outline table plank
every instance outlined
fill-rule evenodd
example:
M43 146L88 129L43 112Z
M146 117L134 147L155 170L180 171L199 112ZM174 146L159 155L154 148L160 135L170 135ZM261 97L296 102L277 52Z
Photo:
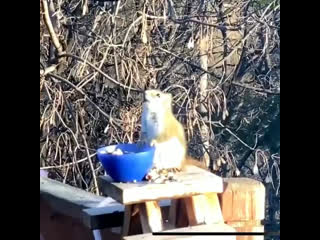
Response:
M220 193L223 191L223 182L222 178L214 174L194 166L190 166L186 172L180 172L176 174L177 182L161 183L161 184L145 182L133 183L118 183L114 182L107 176L102 176L98 178L100 190L106 195L109 196L123 204L131 204L149 201L167 199L174 199L213 192Z

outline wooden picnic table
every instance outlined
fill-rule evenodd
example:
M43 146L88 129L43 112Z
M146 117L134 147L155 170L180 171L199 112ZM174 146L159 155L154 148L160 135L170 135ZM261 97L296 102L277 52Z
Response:
M176 228L186 221L189 226L193 226L201 224L211 224L218 223L223 224L224 222L217 193L223 193L223 179L214 174L194 166L191 166L186 171L176 173L176 181L165 183L152 183L148 182L128 183L121 183L113 182L111 178L107 176L103 176L99 177L99 185L102 193L114 199L125 206L124 221L122 234L127 237L132 231L133 217L139 214L139 219L138 223L141 227L143 233L157 232ZM169 223L164 223L160 207L158 201L164 199L171 199L171 204L169 214ZM134 223L137 225L137 221Z

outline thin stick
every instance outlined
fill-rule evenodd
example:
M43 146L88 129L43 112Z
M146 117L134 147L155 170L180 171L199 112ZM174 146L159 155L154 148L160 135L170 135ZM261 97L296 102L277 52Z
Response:
M71 166L85 161L89 158L87 157L84 158L79 160L71 163L68 163L56 166L51 166L41 167L40 170L44 170L51 169L61 168ZM93 154L91 154L90 157L93 157L97 154L95 153Z
M88 0L83 0L82 5L82 16L86 15L89 11L88 6Z
M52 72L56 70L57 66L58 65L52 65L48 67L43 70L42 68L40 71L40 76L43 76L47 75L47 74Z
M247 85L240 84L240 83L233 82L230 84L244 88L250 89L255 91L262 92L275 95L280 95L280 92L277 92L266 89L258 88Z
M90 156L89 150L86 138L87 136L86 130L85 127L85 122L83 117L83 113L82 115L80 111L80 122L82 126L81 133L85 146L85 148L88 158L90 168L92 172L92 175L94 183L96 195L99 195L99 190L97 182L97 180L95 172L93 165L92 160ZM84 111L83 108L82 110Z
M52 41L54 45L58 52L58 55L61 55L63 52L63 48L54 30L49 13L48 5L47 0L41 0L42 6L43 6L44 14L44 21L46 25Z
M230 134L235 137L238 141L248 148L253 151L256 149L257 143L258 142L256 138L256 142L254 147L249 146L247 143L246 143L234 133L228 128L225 126L219 121L205 121L208 123L212 123L210 124L216 125L223 128Z
M93 180L94 182L96 195L99 195L99 190L97 182L97 180L95 172L91 158L89 152L85 134L84 130L85 132L84 126L82 126L83 128L83 132L82 137L84 141L85 146L87 155L88 157L90 168L92 172ZM83 123L84 124L83 118L81 118Z
M185 63L189 65L202 71L204 72L202 73L208 73L206 74L214 75L213 73L206 70L201 67L190 62L181 57L180 57L174 53L171 52L167 50L160 47L157 47L157 49L158 49L175 57Z

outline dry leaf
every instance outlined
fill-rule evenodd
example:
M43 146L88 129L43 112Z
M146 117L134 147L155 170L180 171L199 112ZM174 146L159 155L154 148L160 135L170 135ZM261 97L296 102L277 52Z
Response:
M189 40L188 44L187 45L187 46L189 49L194 48L194 40L192 36Z
M254 175L258 175L259 173L258 167L256 162L253 168L253 171Z
M216 163L213 163L213 170L216 171L218 170L218 167Z
M146 44L148 42L147 37L146 31L143 27L141 34L141 38L143 43Z
M142 41L145 45L148 41L147 36L147 31L146 33L147 28L146 21L145 12L145 8L142 15L142 23L141 38Z
M217 166L220 167L222 162L220 158L218 158L217 161Z

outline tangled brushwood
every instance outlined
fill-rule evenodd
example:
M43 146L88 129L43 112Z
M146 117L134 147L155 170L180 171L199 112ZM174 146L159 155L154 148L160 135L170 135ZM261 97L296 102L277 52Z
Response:
M280 135L279 131L280 117L280 1L228 0L211 1L197 0L126 0L122 1L58 0L41 0L40 11L40 169L48 170L51 177L86 190L97 193L97 176L104 173L95 156L95 150L100 146L123 142L135 142L139 138L142 94L144 89L157 88L174 95L174 112L184 126L189 143L189 154L207 163L216 174L225 177L247 176L265 182L268 195L268 216L270 220L279 220L280 208Z

